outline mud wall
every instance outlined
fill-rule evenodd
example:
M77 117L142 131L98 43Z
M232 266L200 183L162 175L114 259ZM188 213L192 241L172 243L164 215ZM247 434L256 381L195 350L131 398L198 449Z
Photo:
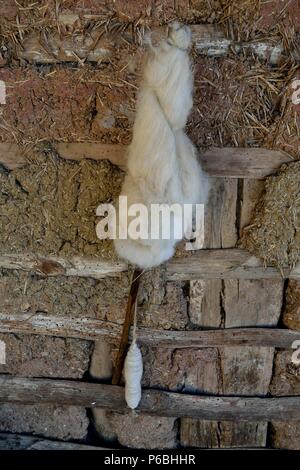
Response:
M28 161L24 167L10 171L0 166L1 254L31 252L44 255L58 254L67 258L75 254L115 260L112 244L97 240L95 233L95 209L100 202L112 202L119 192L124 172L105 161L66 162L59 157L53 147L54 141L126 144L130 142L140 73L142 49L140 37L147 28L165 25L175 17L189 24L221 24L227 37L244 40L268 37L275 41L285 38L285 54L276 68L250 54L233 55L221 58L207 58L191 50L195 80L193 109L188 125L188 132L200 151L211 146L265 147L287 151L294 158L299 158L299 117L289 102L290 82L296 72L292 46L298 36L291 26L291 17L296 25L298 12L293 3L281 14L282 2L274 1L259 7L259 2L230 2L230 10L216 2L126 2L64 1L57 16L53 1L43 2L40 9L21 10L13 1L6 0L0 4L0 77L7 85L7 103L0 108L0 142L18 142ZM115 444L127 447L260 447L299 448L300 424L287 426L280 423L235 423L125 415L110 413L103 415L107 432L96 438L91 417L87 410L71 407L0 405L0 431L26 433L65 440L100 443L110 436ZM223 328L235 326L276 325L283 322L287 327L297 329L300 323L298 282L197 280L190 283L165 282L163 268L144 275L139 297L139 325L167 329ZM233 348L166 350L158 347L143 349L145 368L143 386L184 392L222 394L267 395L299 394L299 370L291 365L289 352L261 348L239 351ZM53 278L10 270L2 270L0 280L1 308L3 312L92 317L119 323L123 321L130 276L124 273L116 279ZM91 342L48 337L0 334L7 347L7 364L0 368L2 373L32 377L71 378L90 380L89 367L94 346ZM216 179L206 218L205 246L210 249L235 247L263 189L263 182ZM74 41L77 36L89 36L91 32L98 33L101 46L109 48L109 54L94 64L75 56L73 61L59 61L51 49L52 35ZM31 34L39 39L53 60L43 64L23 58L22 53Z

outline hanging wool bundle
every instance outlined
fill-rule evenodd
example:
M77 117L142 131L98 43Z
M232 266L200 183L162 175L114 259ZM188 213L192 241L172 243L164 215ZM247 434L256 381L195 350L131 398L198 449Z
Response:
M156 47L149 44L149 52L146 59L143 72L143 81L138 100L136 117L133 130L133 137L128 156L128 171L123 184L121 195L127 197L127 207L137 203L144 204L150 213L150 204L187 204L206 203L209 189L208 180L203 173L197 160L195 148L183 130L192 106L192 75L187 51L191 41L190 29L174 23L169 30L168 37ZM144 232L148 232L148 237L115 239L115 248L120 257L142 268L149 268L159 265L173 256L177 240L172 237L165 239L161 236L157 239L151 239L151 230L147 225ZM125 227L118 226L126 233L132 219L128 216ZM174 215L172 231L178 223L182 228L182 220L177 220Z
M136 340L134 340L131 345L128 351L125 361L124 367L125 389L125 397L127 405L132 409L135 409L138 405L141 399L141 381L143 373L143 363L141 351L136 343Z
M127 404L131 409L135 409L138 405L140 401L142 392L141 386L141 382L143 373L143 364L142 355L140 350L136 342L137 332L136 334L137 322L137 304L135 301L134 317L133 334L133 338L132 343L129 349L125 360L124 367L125 389L125 399Z
M136 116L133 132L133 139L129 149L128 164L128 171L123 184L121 195L127 197L127 207L129 208L134 204L143 204L151 214L151 204L181 204L206 203L209 189L209 184L197 160L195 148L183 130L192 106L192 75L187 51L191 41L191 33L188 27L181 27L178 23L174 23L169 30L168 38L162 41L158 47L154 47L149 42L149 52L143 69L143 82L138 99ZM141 227L144 236L115 240L115 248L120 257L125 259L143 269L157 266L173 256L177 241L174 236L176 226L182 228L182 217L172 216L172 236L165 240L161 234L157 239L151 239L151 226ZM136 343L136 310L133 341L126 358L124 371L125 381L125 396L128 406L133 409L137 407L141 398L141 381L143 370L142 355ZM132 219L126 213L126 227L118 226L125 234Z

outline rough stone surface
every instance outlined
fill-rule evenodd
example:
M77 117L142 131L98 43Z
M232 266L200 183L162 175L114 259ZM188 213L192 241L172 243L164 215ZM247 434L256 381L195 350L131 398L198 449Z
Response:
M234 422L224 421L220 422L212 421L204 421L186 418L181 427L180 443L185 447L218 448L224 448L241 447L245 448L249 447L253 447L253 442L255 442L257 447L264 447L266 444L266 437L267 423Z
M111 418L113 424L113 428L118 437L118 440L121 445L132 448L163 449L173 449L176 445L177 426L174 418L144 416L133 413L126 415L121 415L114 413Z
M221 373L218 350L214 348L198 349L182 349L174 350L158 348L142 348L144 367L143 386L173 391L189 393L221 393L220 382L219 378ZM109 420L119 442L125 446L143 448L173 448L176 444L176 420L169 418L140 416L132 414L124 416L112 413Z
M88 370L91 350L91 343L87 341L34 335L0 334L0 340L4 342L6 347L6 365L0 365L0 373L6 373L28 377L39 377L82 378L83 374Z
M116 323L123 324L130 284L130 274L123 273L118 277L99 280L76 277L49 277L37 276L22 272L1 269L0 274L0 297L2 302L1 309L3 313L40 313L52 315L75 316L82 316L96 318ZM171 329L183 329L188 322L187 311L187 300L184 294L184 284L176 282L164 282L162 273L158 270L144 274L141 278L139 293L138 326Z
M190 282L190 293L189 314L189 318L192 324L202 327L217 328L222 326L221 301L222 287L223 280L219 279L211 279L209 280L194 280Z
M278 351L275 358L275 364L273 376L270 388L271 395L300 395L300 370L299 365L293 364L292 359L292 354L296 351L290 350L282 351Z
M285 310L283 314L283 322L286 327L291 329L298 330L300 329L300 282L291 280L290 279L286 293L286 303Z
M241 325L246 326L276 326L281 312L283 293L283 281L267 280L264 279L260 280L224 280L224 294L225 324L227 328L237 327Z
M216 349L211 349L211 360L203 364L203 360L195 366L192 359L190 369L182 366L182 374L189 380L196 375L201 393L228 395L265 395L268 391L272 371L273 357L273 352L272 348L227 347ZM213 448L238 447L264 447L266 443L267 429L267 423L247 422L231 422L203 421L198 419L182 418L180 429L180 441L183 446L190 447ZM190 351L191 357L194 353L197 359L196 351ZM200 350L205 354L207 350ZM194 371L197 366L198 372Z
M188 322L187 307L187 300L184 294L183 284L178 282L167 282L163 290L165 293L161 303L148 302L147 304L142 304L138 310L139 325L155 328L172 329L178 330L180 329L184 329ZM155 286L153 290L153 295L157 297L162 294L159 292L155 292Z
M144 364L145 370L143 379L145 386L159 388L174 391L180 391L188 393L198 392L199 393L221 393L219 377L221 372L219 359L218 350L214 348L196 349L180 349L174 350L157 348L150 351L149 350L144 359Z
M46 277L33 275L20 271L0 270L0 296L2 300L1 311L7 313L18 313L29 312L33 314L40 312L51 315L76 316L83 316L118 322L122 321L125 310L130 281L129 276L125 273L116 278L107 278L100 280L76 277Z
M0 431L20 433L26 433L64 440L79 439L84 439L87 434L87 430L89 422L84 408L52 406L46 405L26 405L4 404L0 406Z
M270 435L271 447L281 449L296 450L300 450L300 422L286 423L288 422L272 422L270 429Z
M7 174L0 166L0 213L2 221L2 228L0 234L0 253L32 252L38 254L70 256L75 255L97 256L108 259L117 259L113 247L112 240L98 238L96 232L96 225L99 221L96 215L97 207L102 203L110 203L119 195L123 174L119 169L105 160L97 162L85 158L79 162L69 161L59 158L51 148L46 145L39 154L32 152L28 157L28 164Z
M265 280L240 280L232 279L224 280L216 279L214 280L201 280L191 281L189 318L193 324L204 327L227 327L229 328L243 326L276 326L280 317L283 295L283 281Z
M242 246L256 256L262 259L265 265L277 266L281 270L284 266L288 266L292 269L298 262L300 258L300 237L298 232L300 219L298 210L299 206L300 163L298 160L287 164L283 164L275 176L268 176L264 193L256 206L250 225L244 229L241 241Z
M226 347L219 350L215 348L191 349L180 349L174 350L158 348L149 349L143 348L144 368L143 384L148 387L161 388L173 391L182 391L188 393L201 393L247 395L267 395L272 372L273 352L272 348L250 348Z
M224 393L230 395L245 395L252 396L259 395L263 396L267 394L271 378L274 352L273 348L259 347L256 348L244 346L246 347L229 347L221 348L220 352L222 367L222 374L223 378L222 385Z
M23 32L25 36L33 30L42 37L46 24L48 33L58 30L57 13L92 13L108 20L107 29L128 27L134 29L168 23L175 18L181 18L187 23L222 23L232 36L242 41L259 39L256 31L276 25L276 16L283 10L294 13L296 2L278 0L265 4L260 12L256 1L242 0L231 4L202 0L182 1L164 0L160 2L115 0L112 10L108 4L94 0L67 0L63 2L49 0L44 8L20 9L15 1L3 0L0 6L0 17L3 22L5 35L0 34L0 60L15 67L2 67L0 77L9 87L9 105L2 109L6 125L1 128L0 140L8 142L16 140L24 145L44 140L90 141L126 144L130 142L139 74L135 53L139 47L138 41L122 41L122 47L114 47L110 58L93 67L86 63L75 67L35 67L17 61L17 45ZM285 92L289 87L291 76L289 67L294 67L294 61L285 60L279 77L265 64L254 64L253 58L234 55L219 59L200 57L191 50L194 57L195 99L188 127L189 134L200 149L212 146L222 147L229 146L282 148L295 156L299 156L299 136L295 129L294 110L288 106ZM60 315L74 314L102 318L119 323L123 321L129 281L123 276L121 280L94 281L74 279L28 280L22 278L20 283L6 279L0 290L6 311L34 312L39 311ZM220 394L218 376L222 357L214 349L205 351L157 351L158 357L152 354L144 378L150 384L176 390L206 390ZM158 280L142 283L139 301L139 324L150 327L183 329L188 323L184 285L171 283L165 286ZM173 419L145 417L131 414L126 417L115 415L114 420L120 443L130 447L174 447L176 443L176 423ZM67 412L56 408L62 419L58 419L53 408L4 406L4 424L14 419L13 432L31 432L44 435L46 425L50 437L60 438L63 424L70 422L71 431L66 438L86 433L86 421L81 434L75 427L82 418L73 420ZM261 427L244 423L199 423L194 426L207 426L207 443L212 436L217 447L235 443L258 442L255 432L262 436ZM43 246L45 253L49 254L48 248L68 254L72 251L72 237L78 239L76 228L80 232L82 244L77 245L77 251L93 254L95 249L94 239L90 239L89 228L95 233L90 217L88 223L65 228L53 243ZM197 326L226 326L221 304L224 284L215 289L213 280L202 306L207 310L214 307L208 322L204 325L198 311L190 318ZM79 184L86 197L92 196L86 183L99 165L92 164L68 181L69 173L59 188L66 190L62 201L69 211L77 200ZM34 182L30 175L19 171L16 175L21 187L14 184L12 191L24 202L26 192ZM248 373L231 354L231 360L235 360L238 379L227 379L228 390L238 391L238 381L247 382ZM227 299L228 323L231 306L234 315L241 316L245 308L243 303L238 301L234 290L233 300ZM105 200L113 197L111 181L112 169L104 164ZM92 27L80 19L74 28L67 29L60 25L62 37L84 29L88 35ZM253 322L258 313L248 292L247 296ZM36 374L42 366L56 374L55 365L35 365ZM259 384L261 380L250 371L250 383ZM21 34L16 26L17 15L22 27ZM40 185L41 194L48 197L49 193ZM53 352L51 340L46 349ZM23 217L21 202L18 214ZM36 342L38 354L42 345ZM37 360L36 353L32 350L33 360ZM3 249L9 249L7 240ZM8 46L3 54L2 45ZM214 304L209 303L215 294ZM240 306L240 311L235 305L235 300ZM18 368L26 371L24 364ZM274 41L281 40L275 34ZM93 243L86 243L87 237Z

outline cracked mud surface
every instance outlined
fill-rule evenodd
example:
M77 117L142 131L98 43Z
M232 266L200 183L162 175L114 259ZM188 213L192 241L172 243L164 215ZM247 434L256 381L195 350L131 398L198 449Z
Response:
M285 266L292 268L297 264L300 258L300 190L300 162L298 161L288 164L284 164L276 175L267 178L265 191L257 205L255 211L253 218L249 226L244 229L242 241L243 246L252 253L264 260L265 264L281 268Z
M98 240L95 229L97 221L96 209L100 203L111 202L119 193L123 173L107 161L96 162L85 159L78 163L62 160L51 152L46 155L32 156L29 164L22 168L7 173L4 169L0 169L0 214L2 226L0 236L0 252L33 252L38 254L75 255L100 256L109 260L114 257L112 242L108 240Z

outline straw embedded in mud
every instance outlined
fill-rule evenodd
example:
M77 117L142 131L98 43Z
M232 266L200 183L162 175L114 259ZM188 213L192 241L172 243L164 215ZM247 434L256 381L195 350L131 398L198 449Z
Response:
M292 268L297 264L300 258L300 161L296 161L289 164L284 164L281 168L277 175L267 178L266 187L263 196L255 208L253 219L249 226L244 229L242 240L242 245L257 256L263 259L266 265L272 265L281 268L287 265Z
M118 195L123 176L123 172L106 161L96 162L85 159L78 163L62 160L50 151L45 155L31 155L29 164L8 174L3 168L0 172L1 189L0 194L0 200L2 227L0 238L0 252L16 252L25 251L39 254L90 255L111 259L115 256L112 247L111 240L98 240L95 229L96 221L96 209L101 202L111 202ZM114 185L110 184L113 179Z

